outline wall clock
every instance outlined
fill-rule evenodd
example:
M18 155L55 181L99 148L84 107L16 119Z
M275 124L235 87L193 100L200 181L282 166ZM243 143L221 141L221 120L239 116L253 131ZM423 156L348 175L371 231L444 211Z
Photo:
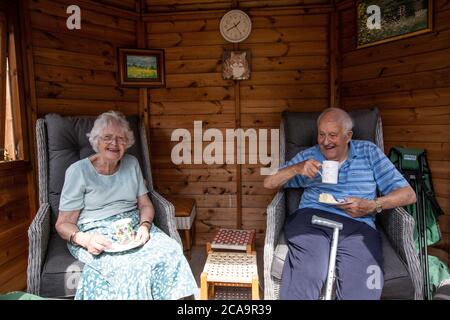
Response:
M250 34L252 26L251 19L246 13L241 10L236 9L227 12L222 18L220 22L220 31L224 39L230 42L234 43L238 43L244 41Z

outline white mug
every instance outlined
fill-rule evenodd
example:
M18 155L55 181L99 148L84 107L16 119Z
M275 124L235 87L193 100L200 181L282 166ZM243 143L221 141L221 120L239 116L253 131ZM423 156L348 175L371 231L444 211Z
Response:
M338 182L339 162L337 161L329 161L327 160L322 162L322 174L321 172L322 179L322 183L333 184L337 184Z

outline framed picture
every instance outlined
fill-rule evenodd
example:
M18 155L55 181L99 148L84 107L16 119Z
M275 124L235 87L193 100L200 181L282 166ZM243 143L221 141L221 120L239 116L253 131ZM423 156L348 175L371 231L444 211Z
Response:
M250 51L231 51L227 50L223 52L222 59L222 76L224 80L246 80L250 78L251 68L250 69L251 63L251 55Z
M432 31L433 21L433 0L358 0L356 9L357 11L357 48L361 48L416 35Z
M164 50L158 49L138 49L118 48L119 69L120 85L126 87L161 87L165 86L164 57Z

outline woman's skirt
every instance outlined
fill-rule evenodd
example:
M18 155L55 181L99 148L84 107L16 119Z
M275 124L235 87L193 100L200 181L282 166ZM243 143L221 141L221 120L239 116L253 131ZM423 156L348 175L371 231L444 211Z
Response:
M149 300L172 300L197 294L198 287L188 263L179 244L154 225L150 231L150 240L143 246L126 251L113 253L104 252L96 256L89 253L85 248L68 244L69 250L74 257L85 264L77 289L75 299L92 300L112 300L116 299ZM138 210L134 210L113 216L107 219L78 225L82 232L102 234L112 241L113 237L111 225L114 221L125 218L131 218L133 226L136 233L139 226L139 214Z

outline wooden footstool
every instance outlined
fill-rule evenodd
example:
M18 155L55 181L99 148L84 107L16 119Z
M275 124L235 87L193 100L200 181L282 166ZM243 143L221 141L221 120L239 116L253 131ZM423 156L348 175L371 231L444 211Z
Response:
M215 297L215 286L238 287L246 287L251 288L252 296L252 300L259 300L259 283L257 267L256 252L246 253L248 252L219 252L211 251L208 255L204 269L201 275L201 293L200 298L203 300L207 300Z
M192 246L195 242L195 224L196 208L196 204L194 199L187 198L183 198L167 197L168 200L174 205L175 209L175 215L177 223L177 228L183 236L185 245L186 252L189 259L191 258L191 252Z
M256 233L255 230L231 229L221 228L216 234L211 242L207 242L206 247L207 255L210 251L227 250L246 251L247 253L251 253L255 251L255 237Z

